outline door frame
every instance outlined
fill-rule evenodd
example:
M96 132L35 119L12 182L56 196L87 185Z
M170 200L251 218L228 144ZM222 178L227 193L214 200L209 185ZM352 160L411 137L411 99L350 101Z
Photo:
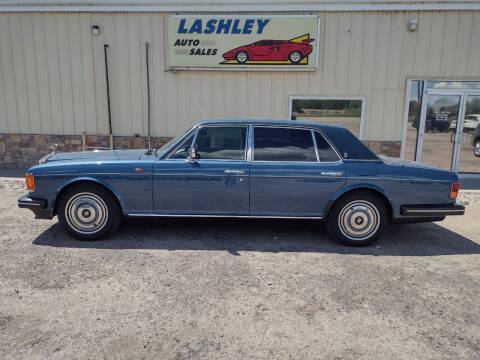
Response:
M450 170L457 172L463 137L463 131L467 97L470 95L480 95L480 90L476 89L461 89L457 90L451 89L434 89L424 86L423 90L422 103L420 113L420 120L419 124L416 148L415 161L420 162L422 157L424 133L425 133L425 127L428 98L429 95L459 96L459 106L456 127L456 132L454 140L453 150Z

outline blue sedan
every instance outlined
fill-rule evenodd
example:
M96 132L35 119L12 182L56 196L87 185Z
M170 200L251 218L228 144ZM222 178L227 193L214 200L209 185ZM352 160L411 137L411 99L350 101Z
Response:
M332 237L346 245L359 246L370 244L378 238L391 221L408 222L440 221L447 215L463 215L464 207L455 203L459 188L457 175L453 172L431 167L414 162L377 156L346 129L337 126L289 121L245 120L213 120L201 122L161 147L145 150L125 150L59 153L50 154L41 159L40 164L29 169L26 175L28 195L17 200L20 207L31 209L39 219L51 219L56 214L68 233L79 239L88 240L103 238L115 232L124 216L231 217L259 218L312 219L325 221Z

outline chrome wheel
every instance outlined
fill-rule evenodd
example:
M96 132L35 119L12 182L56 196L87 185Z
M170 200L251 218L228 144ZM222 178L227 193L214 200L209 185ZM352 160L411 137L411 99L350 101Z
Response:
M237 54L236 58L238 62L243 63L247 61L248 60L248 56L246 52L242 51Z
M104 201L96 194L85 192L84 192L73 195L68 201L65 207L65 218L69 226L79 233L86 234L90 234L98 232L104 227L107 222L108 216L108 209Z
M480 141L476 141L478 142L475 142L474 147L474 152L475 156L480 157Z
M356 200L349 203L343 207L338 218L338 222L339 228L342 234L349 239L355 241L359 241L367 239L377 231L380 225L380 216L376 207L370 202L362 200Z
M291 62L296 63L297 63L301 60L301 56L300 52L296 51L294 52L290 55L290 58Z

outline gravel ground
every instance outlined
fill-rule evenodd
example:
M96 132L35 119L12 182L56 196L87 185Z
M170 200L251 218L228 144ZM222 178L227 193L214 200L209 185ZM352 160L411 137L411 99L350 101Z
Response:
M15 199L24 193L22 180L2 178L0 182L0 229L0 358L77 359L109 358L122 359L467 359L480 359L480 193L462 193L460 201L468 206L466 215L431 224L393 225L377 245L362 249L342 247L330 240L320 223L301 221L195 220L165 220L139 219L127 221L113 238L96 242L79 242L66 236L56 221L35 220L29 211L17 208Z

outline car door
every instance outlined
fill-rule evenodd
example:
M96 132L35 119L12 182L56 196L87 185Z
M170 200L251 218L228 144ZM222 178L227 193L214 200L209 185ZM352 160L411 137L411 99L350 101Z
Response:
M318 131L306 128L263 126L253 126L253 158L250 170L250 215L255 216L317 217L323 217L328 202L332 195L345 184L345 176L344 163L323 135Z
M171 152L165 159L157 161L154 166L153 181L154 212L158 214L201 215L249 215L249 164L246 160L246 150L248 126L238 125L206 125L200 127ZM188 150L191 146L195 147L199 158L186 162Z
M250 60L261 60L267 58L271 53L273 49L274 45L274 41L268 40L263 40L254 45L250 50L250 51L253 56L254 57Z

